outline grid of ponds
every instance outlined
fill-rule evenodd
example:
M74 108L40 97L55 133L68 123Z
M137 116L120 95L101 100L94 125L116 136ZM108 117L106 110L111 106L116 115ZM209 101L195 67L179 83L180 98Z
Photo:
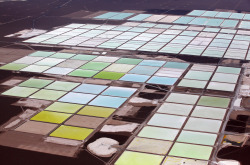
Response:
M52 101L53 103L43 110L39 112L14 130L18 131L43 135L47 136L77 140L84 140L99 126L134 94L137 90L136 88L132 88L112 86L101 85L60 81L56 81L44 79L31 78L8 90L2 93L2 95L14 97L28 98L46 100Z
M183 87L192 88L203 89L223 91L230 92L234 92L238 81L240 76L241 69L239 68L238 68L219 66L218 67L209 65L204 65L194 64L184 77L181 80L178 84L177 87Z
M152 84L167 85L173 85L183 74L190 64L189 63L171 62L156 60L147 60L131 58L123 58L107 56L99 56L91 55L77 54L54 52L37 51L24 57L5 65L1 66L0 69L4 70L8 70L39 73L52 74L72 76L90 78L117 80L144 83L144 82Z
M202 165L209 165L219 141L218 140L232 100L229 96L210 95L206 93L179 92L174 89L189 88L229 92L234 93L241 74L241 68L221 66L194 64L179 62L133 58L56 52L38 51L5 65L0 66L0 70L6 70L47 74L111 80L116 80L149 84L174 86L158 108L134 136L121 154L115 161L115 165L150 165L154 164L169 165L183 164ZM120 20L132 21L119 25L77 24L70 24L24 41L25 43L29 43L59 46L72 46L154 52L182 55L204 56L208 57L250 60L249 44L250 40L250 31L242 29L250 29L250 14L199 10L194 10L185 16L171 15L142 14L115 12L109 12L95 17L95 19ZM137 92L137 88L133 88L84 83L80 83L37 78L30 78L0 94L4 96L26 98L52 101L50 105L37 113L14 129L16 131L66 139L82 141L89 139L101 126Z
M202 56L220 58L225 58L246 60L250 60L249 42L250 44L250 31L246 30L238 30L219 28L213 28L198 26L191 26L150 23L149 23L127 22L121 25L108 25L86 24L72 24L56 29L44 34L25 40L24 42L29 43L50 45L59 46L70 46L115 49L138 51L158 52L163 53L185 55Z
M138 21L152 22L165 23L181 24L190 25L209 26L212 27L233 28L250 29L249 24L250 24L249 19L250 21L250 14L244 13L223 12L217 11L195 10L192 11L186 15L182 16L178 15L167 15L145 14L139 14L133 15L134 13L112 12L108 12L95 17L93 18L95 19L116 20Z
M117 80L151 84L162 85L173 85L177 82L177 87L193 88L200 89L205 89L219 91L234 92L242 68L195 64L191 65L190 63L154 60L147 60L132 58L128 58L105 56L101 56L67 53L38 51L5 65L1 66L0 69L5 70L9 70L40 73L62 75L90 78ZM182 79L178 81L181 77Z
M209 17L222 18L226 18L242 20L242 19L245 20L250 20L250 14L244 13L227 12L219 11L215 11L199 10L194 10L189 13L186 15L193 16Z
M125 148L121 155L115 161L115 165L131 164L138 165L144 165L159 164L166 165L180 163L184 162L196 165L207 165L211 158L216 146L216 143L220 134L225 117L230 107L231 98L223 96L206 95L202 94L179 93L170 91L168 96L158 108L156 112L147 121ZM13 129L16 131L42 135L46 137L52 137L82 141L89 139L105 122L118 109L129 99L135 94L138 88L133 88L102 85L50 80L51 79L30 78L11 88L1 94L6 96L47 100L53 101L50 105L43 110L35 114L30 119ZM231 74L238 74L239 70L232 68L224 68L218 67L216 71Z
M1 66L1 69L30 72L36 72L36 67L47 67L43 70L38 69L37 73L44 73L62 75L65 69L73 68L68 75L78 69L90 71L98 70L97 75L107 69L105 72L113 72L118 73L126 71L120 80L124 81L143 82L164 85L174 85L173 91L169 91L168 96L163 101L154 114L146 122L130 142L124 151L115 161L116 165L132 164L137 165L146 165L157 164L168 165L185 162L196 165L207 165L215 151L216 143L220 134L227 113L230 107L231 98L222 94L221 96L213 95L203 92L199 94L195 93L176 92L175 88L185 87L189 88L230 92L234 93L238 81L241 73L241 68L186 63L182 62L171 62L156 60L147 60L131 58L77 54L57 52L37 51L11 63ZM9 89L1 94L5 96L47 100L52 101L51 105L36 114L13 130L23 132L43 135L46 137L52 137L82 141L90 138L110 116L135 94L138 88L133 88L61 81L46 79L31 78L22 82L18 85ZM111 79L106 77L85 76L84 71L80 77L92 77L96 78ZM60 67L64 68L52 73L47 71ZM134 73L133 79L125 79L123 77ZM148 76L148 81L141 81L141 75ZM99 65L92 65L95 61ZM174 82L167 78L174 78ZM120 66L113 67L116 63ZM132 65L132 68L126 65ZM136 67L143 67L139 69Z
M228 111L231 100L227 97L223 97L182 93L172 93L167 98L154 115L149 120L134 138L116 162L115 165L133 164L134 165L145 165L158 164L167 165L182 164L183 162L194 165L207 165L215 148L216 142L221 130L221 127Z

